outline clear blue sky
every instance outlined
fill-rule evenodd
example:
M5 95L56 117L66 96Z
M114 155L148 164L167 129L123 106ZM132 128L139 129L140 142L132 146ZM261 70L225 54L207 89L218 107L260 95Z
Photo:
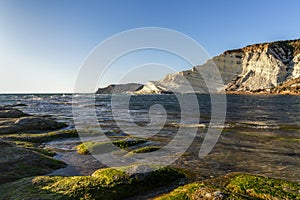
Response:
M296 0L277 1L273 0L253 0L249 1L235 0L226 1L220 0L186 0L64 0L0 0L0 93L33 92L72 92L77 75L81 64L92 49L101 42L112 35L129 29L141 27L162 27L177 30L193 38L203 46L211 56L217 55L228 49L239 48L249 44L270 41L300 38L300 28L299 24L300 14L300 1ZM177 70L183 70L190 67L179 62ZM115 81L113 75L104 84Z

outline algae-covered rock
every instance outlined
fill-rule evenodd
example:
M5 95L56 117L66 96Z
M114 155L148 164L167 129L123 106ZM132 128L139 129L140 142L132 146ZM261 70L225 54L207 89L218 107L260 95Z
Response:
M169 193L156 198L156 200L193 199L213 199L217 200L226 199L260 199L264 200L277 199L300 199L300 184L278 179L274 179L266 177L254 175L244 174L229 174L229 175L210 180L205 181L197 183L191 183L184 186L179 187Z
M53 150L46 148L43 147L43 143L59 139L71 138L78 137L77 131L75 130L61 130L57 131L42 133L26 133L12 134L8 134L0 135L0 138L4 141L6 141L17 146L17 147L21 147L35 151L49 156L53 156L57 155Z
M37 200L49 199L53 200L64 199L62 200L75 199L83 199L90 200L95 199L106 200L121 199L135 195L144 193L152 189L168 185L175 181L185 177L183 173L173 168L167 167L160 168L153 166L128 166L130 167L112 168L102 169L97 171L91 176L76 176L72 177L50 176L42 176L31 178L27 178L0 186L0 193L3 199L12 200L24 199ZM126 170L133 172L132 169L139 168L141 167L152 168L157 170L141 174L137 174L128 172Z
M147 142L145 141L147 140L132 138L126 138L128 139L117 140L110 142L85 142L81 144L76 147L78 153L86 155L87 154L96 154L107 153L111 152L113 145L114 145L119 148L124 149L140 144Z
M66 164L51 157L55 155L55 153L49 150L41 148L41 143L55 139L60 138L77 136L76 131L60 131L44 133L40 133L42 131L59 129L66 126L66 124L42 117L34 117L10 106L0 106L0 180L0 184L26 177L51 173L55 170L66 166ZM33 133L22 133L20 132L30 131ZM22 106L21 104L16 106ZM0 198L1 200L1 193Z
M169 200L174 199L178 200L183 199L193 199L195 196L196 191L201 190L202 190L206 187L204 183L192 183L182 186L179 187L175 189L171 192L155 199L160 200Z
M156 151L162 148L158 146L145 146L140 148L139 148L131 151L124 156L129 157L136 155L134 154L137 154L148 153Z
M261 176L247 175L237 175L230 180L229 184L227 184L226 189L233 193L229 196L236 196L240 195L258 199L300 199L300 183L295 183L283 180L270 178Z
M76 130L57 130L59 131L54 131L43 133L25 133L11 134L7 134L0 136L3 139L11 141L18 141L36 143L41 143L48 142L54 140L61 139L78 137L78 134Z
M56 160L44 154L29 149L18 147L14 145L0 140L0 150L1 148L0 155L0 184L7 182L16 180L20 178L32 176L36 175L40 175L49 173L57 169L66 166L63 162Z
M66 164L60 161L54 159L51 157L57 154L51 150L40 147L41 143L46 142L57 139L77 136L76 130L61 130L59 131L50 132L44 133L30 133L12 134L8 134L0 135L0 178L0 184L5 182L12 181L22 178L37 175L41 175L50 173L57 169L61 168L66 166Z
M132 153L146 153L156 151L162 148L158 146L144 146L146 147L142 147L138 149L132 151Z

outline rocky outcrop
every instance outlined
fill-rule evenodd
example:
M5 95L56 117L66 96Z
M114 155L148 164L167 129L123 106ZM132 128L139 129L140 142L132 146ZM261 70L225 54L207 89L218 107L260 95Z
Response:
M171 167L162 167L151 165L134 165L116 168L118 167L101 169L94 172L92 176L40 176L22 179L11 183L7 183L0 186L1 199L28 199L32 200L49 199L77 200L81 199L100 200L117 200L130 198L131 199L146 199L144 198L136 198L136 195L143 195L146 193L155 189L168 188L173 186L185 180L186 176L183 172ZM146 173L141 173L144 169Z
M300 76L299 78L291 79L279 84L279 85L273 88L268 88L254 91L250 93L259 94L288 94L299 95L300 93ZM235 93L234 91L231 93Z
M29 115L19 110L9 107L0 107L0 118L18 118L20 117L29 116Z
M224 53L209 60L203 65L193 67L192 69L168 75L164 78L158 81L153 81L146 83L144 87L135 93L142 94L181 93L208 93L208 86L211 92L215 92L224 91L224 89L229 92L252 92L275 88L276 87L288 81L296 79L300 76L300 40L290 40L288 41L281 41L251 45L240 49L225 51ZM215 65L220 72L224 84L222 85L215 75L217 73L213 71L212 65Z
M57 122L53 120L41 117L31 116L15 108L13 108L9 106L1 106L0 109L0 134L4 134L17 133L27 131L34 131L53 130L58 129L67 126L65 123Z
M198 182L190 183L186 185L179 187L169 193L168 193L153 199L158 200L174 199L213 200L219 200L242 199L259 199L263 200L272 199L298 199L300 196L299 194L300 184L296 182L290 182L285 180L269 178L269 177L247 174L231 173L226 175L211 179L206 180L202 182Z
M133 93L138 90L140 90L143 86L142 84L134 83L129 83L127 84L113 84L108 86L104 88L99 88L96 93L97 94L116 94L129 93Z
M0 184L19 179L25 177L36 175L40 175L49 173L57 169L65 166L65 164L48 156L32 150L16 146L16 145L0 140L0 149L1 147L0 156Z
M0 173L0 184L16 180L21 178L26 177L51 173L55 170L66 166L66 164L50 157L56 155L52 151L40 148L41 143L52 139L70 137L74 137L78 134L71 131L53 132L45 133L46 130L56 130L67 125L50 119L40 117L32 116L13 107L26 106L23 104L14 104L16 105L0 106ZM23 133L29 131L31 133ZM44 133L36 133L42 131ZM0 194L0 199L3 198Z
M54 121L54 120L42 118L40 117L34 117L30 116L28 117L14 118L4 119L0 119L0 134L4 134L17 133L27 131L39 131L50 130L54 130L65 127L67 125L66 124Z

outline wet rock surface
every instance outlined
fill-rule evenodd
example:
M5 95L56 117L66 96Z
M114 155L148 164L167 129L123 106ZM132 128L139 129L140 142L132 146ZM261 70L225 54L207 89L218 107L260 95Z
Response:
M192 172L194 180L203 180L208 178L221 176L233 172L242 172L260 175L292 181L296 182L300 182L300 155L300 138L299 129L275 130L247 128L233 129L229 128L224 130L221 136L211 152L205 157L200 159L198 155L199 150L203 141L203 137L197 137L186 153L172 165L188 170L191 174Z
M36 175L40 175L52 172L53 170L66 166L63 162L56 160L46 155L33 150L28 149L16 146L16 145L0 140L0 172L1 170L0 177L0 184L19 179L25 177Z
M266 124L243 120L225 128L212 152L200 160L198 153L207 130L207 126L199 127L197 136L187 151L174 163L172 167L183 169L187 172L190 181L196 181L192 191L186 199L250 199L266 195L270 199L274 198L281 199L298 199L300 190L296 183L300 181L299 174L300 156L300 127L278 125L273 127ZM81 155L77 153L75 147L83 143L94 141L93 137L81 142L75 130L65 130L50 132L46 131L41 133L32 128L33 132L24 133L16 131L10 133L6 132L0 135L0 159L1 183L12 181L25 177L51 173L51 176L28 178L0 186L0 191L5 194L5 198L0 193L0 199L27 199L25 198L40 199L43 195L47 199L75 199L101 199L106 195L120 195L118 187L111 187L99 196L88 193L77 193L72 190L73 186L80 191L88 191L96 187L100 187L107 179L99 178L98 174L102 174L102 169L98 169L107 167L90 155ZM124 157L129 158L133 155L143 156L143 153L150 153L158 150L169 143L173 139L172 131L176 132L179 126L170 126L168 134L157 134L143 141L138 138L134 138L128 134L109 132L104 134L125 151ZM47 124L47 118L40 120L33 116L23 116L25 117L1 119L2 127L9 126L13 123L25 127L31 123L34 128L43 123ZM142 193L126 193L125 197L129 197L133 199L149 199L172 190L170 189L153 188L141 189L132 187ZM127 169L126 178L119 174L113 177L114 182L119 180L119 184L129 183L127 178L136 178L142 181L145 175L137 174L136 171L149 171L149 167L135 166ZM230 179L224 178L233 172L238 172L254 174L237 176L230 175ZM54 154L51 150L57 153L56 158L64 161L67 165L51 158ZM104 146L100 143L92 143L92 149ZM254 185L266 186L265 191L261 191ZM19 194L11 192L14 187L18 187ZM183 186L185 191L190 189L190 185ZM272 187L277 184L277 190L272 192ZM230 196L229 191L235 191L235 196ZM154 180L151 184L155 185L158 180ZM131 185L125 189L131 191ZM189 127L184 127L188 134ZM113 172L109 167L106 172ZM171 174L165 173L166 179ZM47 126L51 127L52 119ZM175 199L171 196L164 199ZM227 185L219 185L226 182ZM207 183L208 179L213 181Z
M26 116L30 116L29 115L19 110L8 107L0 107L0 118L17 118Z
M260 128L251 128L242 126L238 128L225 128L212 152L205 157L200 159L198 154L204 138L207 129L203 128L198 131L198 135L187 151L177 160L171 165L191 172L193 180L202 180L227 174L233 172L244 172L299 182L300 180L300 170L298 166L300 165L300 141L299 130L291 128L286 130L280 129L265 129L261 125ZM149 153L157 151L162 147L166 145L170 142L171 138L167 136L156 136L148 139L147 143L137 144L131 147L124 148L125 152L124 157L129 157L137 154L142 157L144 153ZM57 148L62 149L67 143L68 150L73 152L62 153L62 159L66 162L78 167L84 168L78 160L82 160L78 157L84 157L89 156L76 154L76 147L81 142L66 139L58 145L53 143L48 145L53 146L57 145ZM78 148L88 153L87 148L101 148L105 143L101 142L85 142ZM112 141L126 141L126 137L119 137L117 138L112 138ZM93 172L85 169L83 175L88 175ZM91 159L91 163L96 163L96 159ZM88 163L88 159L85 161Z
M17 109L10 107L3 106L1 107L0 108L0 134L7 134L20 132L29 131L53 130L61 128L66 126L66 124L49 119L41 117L31 116Z
M209 200L237 199L281 199L299 199L300 197L299 191L300 187L299 183L292 182L260 176L250 175L248 174L233 173L213 179L209 179L205 181L201 182L196 182L188 184L184 186L179 187L168 193L159 197L155 198L155 200L187 199L196 200L204 199Z
M45 174L53 172L55 170L66 166L66 164L61 161L53 159L52 157L55 153L42 148L40 146L43 140L47 141L52 138L58 138L62 135L67 136L66 134L52 133L36 134L21 133L19 132L31 131L35 132L45 130L52 130L61 128L65 126L65 124L49 119L32 116L10 106L1 106L0 109L0 178L0 184L26 177ZM15 106L24 106L19 104Z
M97 171L91 176L77 176L73 177L51 176L41 176L32 178L22 179L18 181L0 186L0 193L4 199L29 199L33 200L38 199L100 199L106 200L117 199L123 199L130 196L143 193L149 190L167 185L186 177L183 173L173 168L167 167L160 168L159 166L142 166L132 166L117 168L111 168L101 169ZM134 173L134 169L140 169L143 168L151 169L152 171L142 174ZM129 169L130 173L125 170Z

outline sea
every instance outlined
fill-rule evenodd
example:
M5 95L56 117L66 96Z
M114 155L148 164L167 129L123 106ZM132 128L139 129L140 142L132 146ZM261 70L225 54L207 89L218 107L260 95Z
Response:
M136 136L151 139L154 145L162 146L166 145L175 137L180 127L189 128L196 131L196 137L187 150L177 159L171 165L185 169L193 173L196 180L200 180L232 172L244 172L258 174L300 182L300 96L288 95L222 95L216 106L210 95L202 94L196 95L192 94L178 95L171 94L161 95L117 95L83 94L0 94L0 105L17 105L17 108L29 114L46 117L69 124L66 129L82 129L82 124L89 131L98 131L113 134L113 136ZM101 161L90 155L79 155L76 151L76 146L80 143L80 139L62 139L43 144L43 148L51 148L57 152L56 158L66 162L68 166L53 173L55 175L89 175L95 170L106 166ZM199 151L209 128L218 130L220 134L217 139L215 145L205 157L199 157ZM86 137L85 141L95 139Z
M226 101L224 102L227 106L225 110L226 114L225 124L229 124L242 122L248 122L257 128L262 128L261 124L266 124L265 128L289 125L300 126L300 96L290 95L226 95ZM0 105L9 105L24 104L28 106L18 107L23 111L32 115L47 116L54 118L59 121L65 122L69 124L69 128L73 128L73 118L72 105L77 104L77 106L84 107L94 106L99 120L111 122L114 117L109 115L111 108L111 95L92 95L93 99L91 101L91 95L86 95L88 100L77 103L78 97L71 94L0 94ZM134 115L143 115L148 112L151 106L157 104L161 105L166 109L168 114L175 116L180 116L181 112L180 105L176 95L135 95L130 97L130 108L124 112L130 111ZM199 112L204 115L210 115L211 111L211 100L209 95L197 95L199 106ZM82 94L81 99L86 98ZM186 98L189 99L188 95Z

